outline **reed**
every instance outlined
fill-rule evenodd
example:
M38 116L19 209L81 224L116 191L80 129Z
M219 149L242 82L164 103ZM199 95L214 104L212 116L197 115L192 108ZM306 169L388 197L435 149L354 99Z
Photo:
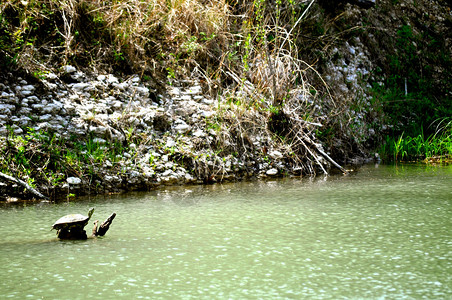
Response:
M446 118L436 121L435 132L426 138L422 130L419 135L413 137L402 134L397 137L391 136L387 136L385 141L379 151L381 156L385 159L391 161L402 161L423 160L427 162L450 162L452 155L452 122L451 118Z

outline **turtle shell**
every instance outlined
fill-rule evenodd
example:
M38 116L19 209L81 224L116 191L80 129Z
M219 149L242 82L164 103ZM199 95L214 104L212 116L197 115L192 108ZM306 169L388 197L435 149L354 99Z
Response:
M55 222L52 227L54 229L59 230L63 228L70 228L79 227L83 228L88 222L91 217L92 213L93 215L94 208L91 208L87 216L80 214L70 214L62 217Z
M56 221L53 225L53 229L57 229L57 230L65 227L69 227L80 226L84 227L87 223L90 218L90 217L84 215L78 214L71 214L64 216Z

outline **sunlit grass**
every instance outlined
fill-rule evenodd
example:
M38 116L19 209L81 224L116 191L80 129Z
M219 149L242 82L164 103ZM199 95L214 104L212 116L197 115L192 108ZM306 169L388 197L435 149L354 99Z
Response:
M423 131L418 135L413 137L404 135L404 133L397 137L387 136L385 142L381 147L379 152L384 159L392 161L399 161L422 160L429 162L450 162L452 154L452 120L448 119L443 119L437 124L435 133L427 137L424 136Z

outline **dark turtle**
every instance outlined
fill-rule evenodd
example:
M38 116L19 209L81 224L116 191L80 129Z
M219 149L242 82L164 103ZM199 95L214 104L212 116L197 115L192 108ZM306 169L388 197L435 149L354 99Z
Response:
M86 239L87 237L85 230L83 229L88 223L94 211L94 208L91 208L88 213L88 217L80 214L73 214L67 215L59 219L53 224L52 229L57 229L57 236L61 239Z

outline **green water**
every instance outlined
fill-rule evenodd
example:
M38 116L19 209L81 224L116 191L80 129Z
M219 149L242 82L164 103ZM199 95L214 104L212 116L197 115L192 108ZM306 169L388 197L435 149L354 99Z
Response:
M106 198L93 198L75 203L3 206L0 211L0 299L312 299L452 299L452 167L427 167L423 165L385 166L364 166L354 175L312 179L290 179L274 181L169 188L151 192ZM91 206L97 207L92 218L103 220L112 212L118 213L106 237L82 241L57 241L54 231L48 231L55 220L68 213L86 213Z

